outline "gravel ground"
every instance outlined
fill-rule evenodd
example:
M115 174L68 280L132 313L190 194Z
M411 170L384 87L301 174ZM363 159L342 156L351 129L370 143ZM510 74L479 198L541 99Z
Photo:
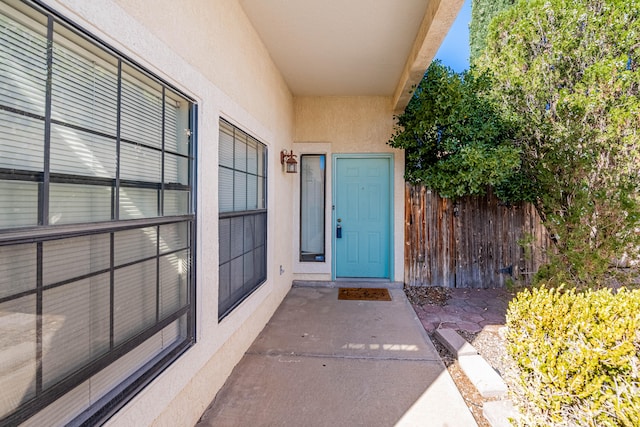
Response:
M472 344L481 356L499 373L504 377L504 373L511 367L511 362L506 353L505 326L486 326L480 333L472 333L462 330L457 331L462 337ZM482 414L483 405L485 401L476 389L463 372L454 356L437 340L433 334L429 335L445 365L477 423L479 427L492 427ZM430 287L405 287L405 292L412 305L419 305L432 304L446 306L450 295L448 288Z
M449 289L442 287L435 287L405 286L404 291L409 301L413 305L423 305L428 304L444 306L450 297L450 293Z
M504 335L506 331L505 327L494 328L490 327L486 327L479 333L475 334L460 330L457 331L463 338L473 345L478 352L503 378L513 364L506 352L506 340Z

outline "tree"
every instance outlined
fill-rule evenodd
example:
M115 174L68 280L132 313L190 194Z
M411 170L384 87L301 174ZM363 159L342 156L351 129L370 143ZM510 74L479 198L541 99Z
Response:
M470 58L472 63L480 56L485 46L485 41L489 25L493 18L501 12L512 6L517 0L472 0L472 8L471 12L472 16L469 27Z
M549 273L558 280L571 279L577 283L602 284L612 262L624 253L636 257L639 243L640 213L639 198L640 178L640 0L523 0L498 17L490 25L485 51L477 61L479 66L494 77L493 96L502 107L504 115L517 124L516 146L520 149L523 173L536 189L536 205L548 228L557 241L558 256Z
M500 117L498 107L492 104L485 95L491 88L490 80L486 74L475 74L472 70L458 74L436 60L428 69L404 112L398 116L396 130L389 143L393 147L405 149L405 178L410 182L424 185L445 197L453 198L461 196L483 194L489 186L497 188L499 197L510 198L508 182L519 172L519 149L509 143L515 133L511 124Z

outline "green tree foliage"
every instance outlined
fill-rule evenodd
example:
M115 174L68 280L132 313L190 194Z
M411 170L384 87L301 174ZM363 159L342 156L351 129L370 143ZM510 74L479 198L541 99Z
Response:
M472 5L471 13L472 17L469 26L470 58L472 63L479 57L485 46L485 41L489 24L496 15L505 10L514 4L517 0L472 0Z
M626 253L635 258L639 244L640 208L638 199L640 164L640 0L532 0L520 2L492 21L483 56L478 59L478 65L491 72L494 80L493 95L502 106L503 113L516 123L519 129L515 142L521 152L523 173L536 189L538 209L551 233L556 237L559 256L550 267L549 277L597 286L606 274L612 262ZM566 270L570 277L561 277Z
M518 171L520 160L520 151L508 142L515 132L511 124L501 119L497 108L484 96L491 87L489 78L484 74L476 76L471 70L459 74L436 61L429 68L404 113L398 116L396 130L389 143L393 147L405 149L405 178L410 182L423 185L436 191L444 197L454 198L459 196L483 194L489 185L498 188L498 194L506 197L506 191L510 189L505 185Z

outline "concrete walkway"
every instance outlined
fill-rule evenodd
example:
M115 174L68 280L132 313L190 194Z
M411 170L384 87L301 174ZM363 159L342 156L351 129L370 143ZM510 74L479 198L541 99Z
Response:
M301 288L293 287L270 321L242 359L203 416L197 426L448 426L477 426L441 360L401 289L389 289L393 301L338 301L338 288Z

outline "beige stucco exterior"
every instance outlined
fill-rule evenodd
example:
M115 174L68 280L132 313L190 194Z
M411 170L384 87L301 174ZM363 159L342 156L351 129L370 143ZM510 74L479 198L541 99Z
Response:
M238 0L43 0L48 6L194 98L198 106L197 197L196 343L112 418L107 425L191 426L195 424L246 350L270 318L288 291L294 279L331 280L330 262L310 266L298 263L299 191L297 177L281 172L279 151L293 149L296 154L323 153L329 157L336 153L393 153L394 212L393 235L393 280L403 281L404 154L386 145L393 131L393 115L398 106L398 92L372 96L296 96L290 89L282 73ZM225 319L218 322L218 125L220 116L268 145L268 210L268 280ZM29 424L36 425L45 422L56 404L31 418ZM410 66L402 64L404 80L392 86L406 88ZM327 202L327 235L331 233L330 206ZM423 47L424 41L418 40L411 48L412 52ZM428 11L439 6L429 2ZM463 0L456 0L456 13Z

